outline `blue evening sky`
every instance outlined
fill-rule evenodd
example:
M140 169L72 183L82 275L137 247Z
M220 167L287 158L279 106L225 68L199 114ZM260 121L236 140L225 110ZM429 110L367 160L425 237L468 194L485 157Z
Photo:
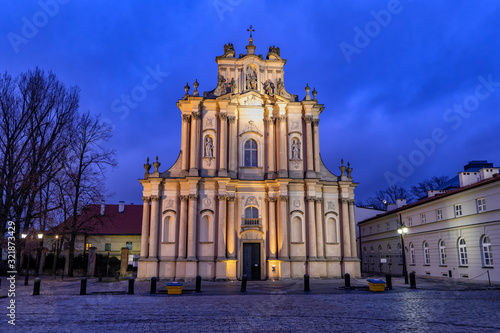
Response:
M195 79L200 83L199 92L213 90L217 79L215 57L223 54L223 44L233 42L237 54L244 53L248 40L247 29L251 23L255 29L253 36L257 54L266 55L270 45L279 45L285 64L285 84L288 91L303 98L306 84L318 91L317 99L326 106L320 118L320 137L321 155L326 166L338 176L341 157L352 164L354 180L360 183L355 193L358 199L364 200L373 193L390 185L409 186L434 175L456 175L470 159L483 159L500 166L498 135L500 127L500 3L494 0L460 1L387 0L315 1L260 1L238 0L176 1L82 1L72 0L4 1L0 2L0 71L15 75L37 66L52 71L68 85L78 85L81 89L80 109L98 113L114 126L114 135L110 145L117 149L119 166L107 174L107 189L114 194L111 201L141 202L141 187L137 179L143 176L146 157L159 156L162 172L174 164L180 149L181 116L175 104L183 95L186 82L192 87Z

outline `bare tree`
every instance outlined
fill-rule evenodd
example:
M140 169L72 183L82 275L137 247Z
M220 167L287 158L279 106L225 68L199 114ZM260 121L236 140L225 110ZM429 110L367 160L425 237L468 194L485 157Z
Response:
M62 160L65 171L65 180L61 187L63 190L70 210L69 219L70 238L69 245L69 275L73 276L73 262L76 238L79 233L86 233L86 228L93 228L88 222L95 215L86 213L90 205L98 202L104 197L104 173L107 167L116 167L115 151L106 147L105 143L111 139L112 133L110 124L100 122L100 116L92 116L87 112L80 116L74 121L71 140L66 154Z
M413 198L406 188L395 185L396 186L390 186L383 190L379 190L374 196L369 197L363 205L367 206L371 206L377 209L385 210L386 208L384 201L388 203L395 203L397 199L406 199L408 203L412 201Z
M0 240L4 238L7 221L12 220L16 221L16 228L15 235L17 240L21 229L25 232L31 228L33 221L43 215L44 204L38 200L40 192L63 167L58 161L59 156L63 155L69 141L67 140L69 127L78 110L79 92L77 87L66 88L56 77L52 72L46 74L43 70L37 69L23 73L14 79L7 73L0 77Z
M424 180L415 185L410 188L411 193L418 199L427 196L427 192L431 190L434 190L448 181L449 177L447 176L434 176L434 177L427 179Z

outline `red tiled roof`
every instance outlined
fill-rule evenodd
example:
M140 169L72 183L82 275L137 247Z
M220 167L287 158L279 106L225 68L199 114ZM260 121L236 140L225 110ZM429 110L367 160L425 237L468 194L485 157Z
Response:
M407 209L415 207L425 203L429 202L461 192L474 188L479 187L483 185L500 181L500 177L497 173L493 178L486 179L476 183L456 189L447 192L442 194L438 194L433 197L423 199L411 204L406 205L401 207L382 214L377 215L359 222L358 225L381 217L386 216L403 211Z
M85 226L89 229L86 233L89 235L140 235L142 228L142 215L143 209L142 205L124 205L124 212L118 213L119 205L115 205L109 204L105 205L104 215L100 215L101 209L101 205L96 204L89 206L83 210L82 216L79 217L79 221ZM56 227L58 233L68 233L70 229L69 226L70 220L68 220Z

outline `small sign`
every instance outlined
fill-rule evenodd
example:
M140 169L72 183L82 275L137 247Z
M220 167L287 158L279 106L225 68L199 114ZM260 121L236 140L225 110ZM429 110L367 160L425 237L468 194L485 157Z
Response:
M380 259L381 264L382 263L386 263L387 261L387 259Z

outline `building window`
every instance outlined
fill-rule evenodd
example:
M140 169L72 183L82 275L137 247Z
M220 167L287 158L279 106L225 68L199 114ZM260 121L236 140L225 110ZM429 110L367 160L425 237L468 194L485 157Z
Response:
M379 258L379 263L381 263L381 260L383 255L382 250L382 246L380 245L378 246Z
M111 243L105 243L105 251L111 251Z
M378 226L377 224L377 232L380 232L380 228L381 229L379 224Z
M249 167L256 167L258 166L257 159L258 150L256 141L252 139L245 141L244 148L244 166Z
M459 261L461 266L465 266L468 265L467 250L466 246L466 242L464 238L460 238L458 243L459 253Z
M400 243L397 244L398 254L398 264L403 264L403 256L402 247Z
M370 248L370 262L373 266L374 262L374 250L372 245Z
M425 224L426 222L426 215L427 214L423 213L419 215L421 215L421 224Z
M327 221L327 243L336 243L338 242L337 237L337 229L336 225L337 225L336 221L334 218L330 217Z
M128 251L132 251L132 242L126 242L126 247L130 250Z
M461 204L458 204L454 205L454 207L455 217L459 217L462 216L462 209Z
M412 217L408 217L408 226L412 226Z
M372 234L373 233L373 229L371 225L369 228L369 234Z
M88 251L91 246L92 248L92 244L90 243L86 243L86 250Z
M414 265L415 263L415 252L413 243L411 243L409 244L410 252L410 264Z
M490 238L486 236L483 236L481 242L482 248L483 266L493 266L492 248Z
M477 204L477 212L480 213L484 212L486 209L486 207L485 198L480 198L476 200Z
M250 207L246 207L244 212L245 216L243 222L244 225L260 225L259 213L258 208L253 206L248 206Z
M427 242L424 242L423 245L424 263L424 265L430 265L430 258L429 247Z
M302 220L300 217L296 216L292 218L292 233L291 242L294 243L301 243L303 242L302 229Z
M202 216L201 222L200 235L200 242L212 242L212 216L211 216L207 214Z
M439 243L440 262L440 265L446 265L447 263L446 254L446 250L445 243L442 239Z
M436 220L439 221L443 219L443 214L442 209L437 209L436 212Z
M386 230L389 231L390 229L390 223L386 223Z

